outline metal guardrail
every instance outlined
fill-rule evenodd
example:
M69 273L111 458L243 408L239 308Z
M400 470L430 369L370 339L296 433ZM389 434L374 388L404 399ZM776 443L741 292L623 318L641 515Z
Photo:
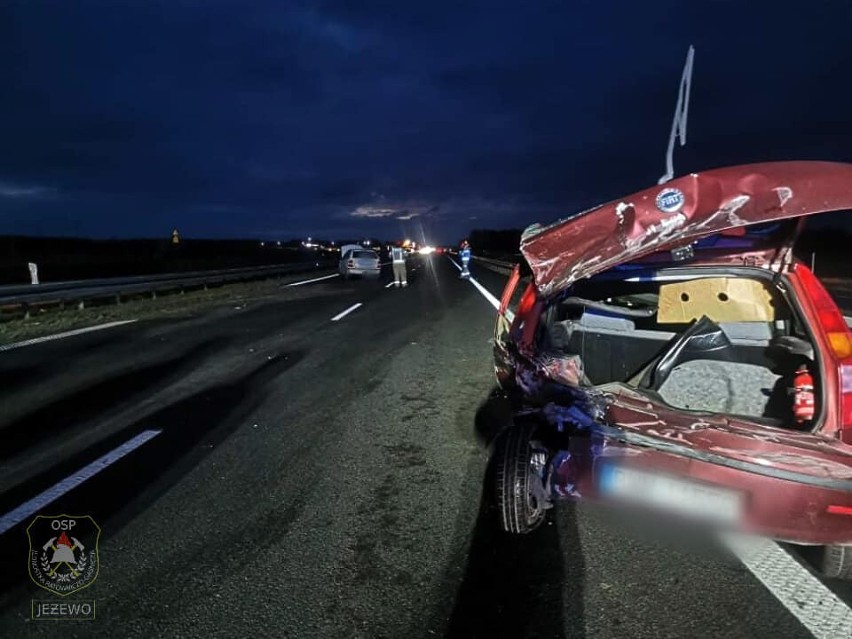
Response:
M473 255L472 257L473 261L480 263L490 270L503 274L510 275L517 263L512 262L481 257Z
M70 281L29 285L0 286L0 309L7 311L21 308L27 313L29 309L49 305L75 305L82 309L86 302L111 298L118 302L125 296L155 293L219 285L226 283L252 280L330 268L336 265L336 261L319 261L289 264L155 275Z

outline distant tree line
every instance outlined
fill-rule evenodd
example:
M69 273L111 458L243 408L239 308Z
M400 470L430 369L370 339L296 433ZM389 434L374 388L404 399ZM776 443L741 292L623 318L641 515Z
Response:
M519 253L520 240L522 231L521 229L503 229L499 230L481 229L474 229L467 238L475 254L486 256L491 255L497 256L502 255L515 255Z
M816 274L821 277L852 277L852 234L844 229L838 228L806 229L797 241L794 252L798 258L808 264L814 263Z
M28 237L0 236L0 284L29 282L28 262L37 263L42 281L47 281L155 274L160 273L256 266L316 259L320 255L296 242L288 246L274 242L254 240L203 240L183 238L179 244L173 244L170 238L157 239L95 240L71 238Z

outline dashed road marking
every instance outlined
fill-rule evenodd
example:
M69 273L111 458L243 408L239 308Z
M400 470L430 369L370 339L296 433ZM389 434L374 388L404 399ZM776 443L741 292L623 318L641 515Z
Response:
M384 288L389 288L393 286L395 282L392 281L388 283Z
M794 616L818 639L834 639L842 637L852 637L852 610L814 575L796 561L776 543L770 540L729 535L724 538L725 544L746 567L776 598Z
M13 510L0 517L0 535L28 518L73 489L80 485L112 464L160 434L161 430L146 430L69 476Z
M338 321L355 310L362 306L363 304L359 302L350 307L332 318L331 321Z
M0 352L8 351L19 348L37 344L56 340L110 328L136 322L137 320L133 319L131 320L117 321L89 327L72 330L52 335L30 339L14 343L0 345Z
M339 277L338 273L333 274L325 276L311 279L292 283L285 285L285 287L289 287L298 286L311 283L329 279Z

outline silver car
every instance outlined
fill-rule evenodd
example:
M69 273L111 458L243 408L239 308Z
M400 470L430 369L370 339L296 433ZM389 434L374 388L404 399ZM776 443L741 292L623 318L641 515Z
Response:
M372 278L378 278L381 270L381 264L379 255L375 251L355 245L351 245L342 247L338 270L341 276L346 279L352 276L360 276Z

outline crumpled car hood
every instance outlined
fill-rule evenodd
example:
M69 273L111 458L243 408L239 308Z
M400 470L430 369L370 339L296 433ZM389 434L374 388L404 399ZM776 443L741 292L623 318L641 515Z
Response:
M521 239L521 251L531 268L539 294L545 297L565 289L575 281L657 251L671 249L702 237L739 227L852 208L852 164L807 161L764 163L730 167L691 174L602 205L545 227L534 225L526 229Z

